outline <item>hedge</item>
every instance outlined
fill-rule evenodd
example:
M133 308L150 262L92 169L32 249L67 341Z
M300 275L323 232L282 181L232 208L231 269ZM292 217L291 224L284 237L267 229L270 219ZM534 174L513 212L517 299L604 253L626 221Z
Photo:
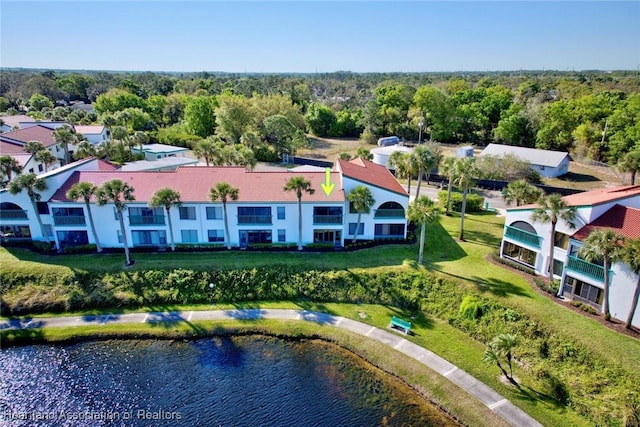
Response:
M479 212L483 210L484 198L478 195L472 193L468 193L467 196L465 212L469 213L474 212ZM451 192L451 210L459 212L461 211L462 203L462 193L456 192ZM446 207L447 203L448 191L443 190L438 192L438 198L441 206Z

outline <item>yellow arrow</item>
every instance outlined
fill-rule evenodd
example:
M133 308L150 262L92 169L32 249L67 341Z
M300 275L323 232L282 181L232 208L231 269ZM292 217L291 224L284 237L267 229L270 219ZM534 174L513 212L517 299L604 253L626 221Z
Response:
M325 171L325 182L321 184L321 187L327 197L329 197L333 191L335 187L335 183L331 183L331 169L327 167Z

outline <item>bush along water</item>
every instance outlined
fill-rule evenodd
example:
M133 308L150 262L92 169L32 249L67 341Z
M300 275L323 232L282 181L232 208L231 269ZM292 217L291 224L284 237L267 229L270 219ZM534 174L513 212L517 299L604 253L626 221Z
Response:
M515 334L520 344L514 348L514 376L526 372L527 384L522 384L539 396L545 395L557 405L571 407L596 425L637 425L640 418L640 397L636 387L640 382L640 373L627 371L589 352L569 337L548 329L523 314L492 299L479 295L470 295L470 291L458 283L422 272L408 271L378 273L316 270L304 271L288 265L274 265L269 267L206 271L181 269L95 273L71 272L54 278L47 274L0 272L0 288L2 315L14 315L52 311L65 311L101 307L132 307L147 305L245 302L263 300L279 300L383 304L411 311L421 311L445 321L487 346L499 334Z

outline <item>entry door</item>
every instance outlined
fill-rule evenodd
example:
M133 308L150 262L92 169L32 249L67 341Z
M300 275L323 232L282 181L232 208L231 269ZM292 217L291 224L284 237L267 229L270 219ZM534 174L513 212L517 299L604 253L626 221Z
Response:
M242 249L246 249L248 246L248 233L246 230L242 230L240 231L239 232L239 236L240 248Z

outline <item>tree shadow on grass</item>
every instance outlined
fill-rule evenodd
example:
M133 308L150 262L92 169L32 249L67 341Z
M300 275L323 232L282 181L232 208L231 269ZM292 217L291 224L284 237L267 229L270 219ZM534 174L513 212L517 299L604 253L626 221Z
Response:
M187 324L197 336L204 336L206 332L206 329L187 320L183 315L183 313L175 311L166 312L162 311L150 311L147 316L145 322L153 326L158 326L167 329L172 328L179 324Z
M304 300L299 300L294 302L303 310L306 311L310 311L324 313L332 315L337 315L337 313L329 308L321 302L317 302Z
M515 285L502 279L491 277L493 278L485 278L477 276L473 276L467 277L458 275L434 266L432 270L442 274L462 280L472 282L477 289L482 292L487 292L500 297L506 297L510 295L515 295L530 298L531 296L526 291Z

